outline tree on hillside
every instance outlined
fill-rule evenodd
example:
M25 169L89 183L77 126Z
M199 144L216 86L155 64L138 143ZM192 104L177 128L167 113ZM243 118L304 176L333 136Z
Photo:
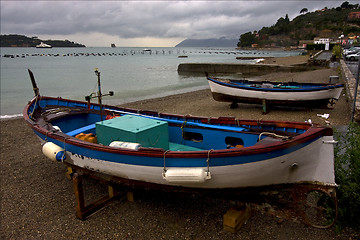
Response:
M259 46L269 46L271 45L288 46L296 45L299 40L313 40L314 37L324 37L333 38L342 34L347 35L353 32L356 36L360 36L360 19L353 18L348 20L349 13L353 11L352 9L356 8L356 11L360 11L359 4L350 4L346 1L341 7L329 9L325 7L323 11L306 12L307 8L304 8L300 11L307 14L300 14L292 20L290 22L288 15L281 17L271 26L263 27L254 35L255 31L240 35L238 46L250 46L255 43Z
M283 17L282 17L277 20L277 22L274 27L275 32L272 34L281 34L288 33L290 29L289 26L290 21L287 13L284 19Z
M252 45L255 41L255 36L251 32L247 32L247 33L241 35L239 40L238 47L248 47Z
M308 9L307 8L303 8L300 12L300 14L307 13L308 11Z
M345 1L347 2L343 2L340 7L344 9L355 9L359 7L359 4L353 4L355 5L348 3L350 2Z
M341 5L341 8L349 8L349 4L350 6L349 2L345 1L347 2L343 2Z

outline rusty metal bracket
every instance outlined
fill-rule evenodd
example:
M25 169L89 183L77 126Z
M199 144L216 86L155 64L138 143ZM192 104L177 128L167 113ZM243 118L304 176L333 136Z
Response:
M318 185L313 185L301 185L297 186L293 192L295 201L297 208L298 214L302 219L305 224L314 227L323 229L332 227L335 223L338 215L338 203L336 193L336 186Z

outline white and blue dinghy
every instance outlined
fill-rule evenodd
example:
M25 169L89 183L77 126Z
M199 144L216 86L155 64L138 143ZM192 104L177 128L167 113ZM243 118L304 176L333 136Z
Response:
M197 117L137 110L106 105L101 104L101 97L112 93L102 95L100 87L97 95L99 104L91 103L92 93L84 102L56 97L40 96L33 74L29 69L35 96L24 108L23 115L26 122L41 140L43 153L52 160L64 163L68 168L73 169L74 192L77 200L76 214L78 218L83 219L97 209L112 199L114 195L109 184L109 195L93 204L85 207L81 185L77 176L84 173L107 182L114 182L132 187L137 185L157 189L170 189L186 191L237 193L244 189L271 188L282 188L289 186L295 190L296 199L293 204L303 201L305 194L313 190L318 191L333 199L336 205L334 166L334 146L333 132L331 128L303 122L242 120L231 117ZM308 219L304 216L305 223L313 225ZM97 77L100 85L100 73L96 70ZM335 220L330 225L327 222L325 228L331 226Z
M234 104L239 103L263 104L266 100L266 104L273 105L320 107L326 107L329 103L333 104L334 100L338 100L341 94L343 88L343 84L309 83L286 82L255 81L214 78L205 73L214 99L214 100L222 102L230 102Z
M303 122L242 120L231 117L199 117L143 111L93 103L40 95L35 83L35 97L24 107L23 118L43 143L43 153L51 159L91 171L121 178L134 182L190 188L215 189L228 189L285 184L295 184L308 183L318 185L335 186L334 168L333 133L331 128Z

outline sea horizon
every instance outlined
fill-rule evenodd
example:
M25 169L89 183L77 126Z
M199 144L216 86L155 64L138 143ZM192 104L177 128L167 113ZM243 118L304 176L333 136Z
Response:
M83 100L85 96L97 91L97 79L93 69L98 68L101 74L102 92L114 91L114 97L104 97L104 103L114 105L194 91L209 88L204 74L194 73L178 73L177 68L180 63L255 63L256 60L237 60L236 56L267 57L277 57L299 55L301 52L291 51L257 50L239 50L235 48L221 48L207 47L197 48L167 47L163 48L157 47L103 47L57 48L42 49L36 48L1 48L1 110L0 119L18 118L26 104L34 95L27 69L31 69L37 82L41 95ZM241 77L240 74L232 77Z

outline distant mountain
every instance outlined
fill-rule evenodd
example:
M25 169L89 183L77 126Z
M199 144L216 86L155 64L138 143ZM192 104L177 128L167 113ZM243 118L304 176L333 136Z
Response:
M38 37L33 37L29 38L29 37L22 35L12 34L10 35L0 35L0 47L34 47L42 42L46 44L50 45L53 47L86 47L85 45L69 41L70 40L43 40L36 38Z
M207 39L187 39L181 42L174 47L236 47L239 40L237 39L228 39L224 37L217 39L213 38Z

